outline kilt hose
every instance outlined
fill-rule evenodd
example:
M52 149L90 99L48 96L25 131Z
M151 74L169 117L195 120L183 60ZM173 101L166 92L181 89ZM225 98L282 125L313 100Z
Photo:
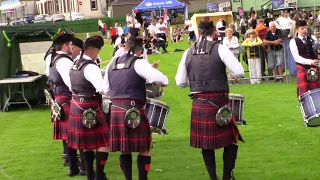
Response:
M113 152L119 151L124 152L140 152L149 151L151 148L151 134L150 125L146 115L144 106L145 102L135 100L125 99L113 99L111 108L110 129L110 151ZM125 121L125 115L127 110L132 108L131 101L135 101L135 108L140 109L141 117L141 121L140 125L136 128L132 129L126 126Z
M228 96L224 97L222 95L228 93L214 92L207 92L205 93L200 93L194 94L192 106L191 121L190 144L193 148L210 149L217 149L229 146L231 144L237 143L238 139L243 141L234 119L229 125L223 127L216 125L216 114L219 108L224 105L228 104ZM210 103L216 104L218 107L215 106Z
M101 104L99 98L86 98L85 101L81 102L78 96L73 95L70 106L69 124L68 135L68 145L70 148L82 150L94 150L103 147L108 146L109 142L108 143L109 137L109 127L105 119L104 114L100 107ZM96 110L97 116L97 124L93 128L89 128L85 127L82 123L82 116L83 112L90 108Z
M63 115L60 121L55 121L54 124L54 132L53 139L58 140L67 140L68 136L68 123L70 108L70 102L71 98L70 96L62 95L56 95L55 98L56 103L60 106L63 112Z
M312 82L308 81L306 77L308 69L312 68L310 67L316 68L319 75L320 75L320 68L315 66L305 65L297 64L297 95L298 97L302 95L308 91L311 90L315 89L320 88L320 80L319 80Z

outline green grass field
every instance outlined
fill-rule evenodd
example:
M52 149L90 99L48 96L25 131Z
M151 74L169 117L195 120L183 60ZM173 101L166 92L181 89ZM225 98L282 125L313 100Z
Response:
M316 128L308 128L304 126L296 95L295 82L291 83L264 83L257 85L243 84L231 86L231 93L245 95L245 115L248 125L238 127L247 143L240 143L235 172L236 180L320 180L320 173L317 169L320 157L317 151L320 147L320 130ZM0 180L12 179L17 180L42 180L46 179L65 180L69 179L84 180L87 178L78 176L71 178L67 176L68 167L63 167L63 159L61 158L62 148L61 142L52 140L53 126L49 119L50 114L48 107L41 106L29 111L27 107L21 108L10 108L10 112L0 114ZM171 107L167 121L167 127L169 134L164 136L154 135L153 137L156 142L152 151L152 161L149 180L209 180L202 158L200 149L194 149L189 146L191 100L188 96L189 88L183 89L176 86L174 79L182 52L159 55L153 55L149 56L150 63L160 59L159 69L169 77L169 86L164 89L165 95L160 99ZM110 153L105 171L110 180L125 180L119 166L119 153ZM105 60L110 60L112 52L112 48L108 42L99 55ZM216 156L217 162L217 170L220 180L222 175L222 150L217 150ZM178 44L170 44L168 51L172 51L176 48L185 49L189 46L186 41ZM134 157L134 179L137 180L136 161Z

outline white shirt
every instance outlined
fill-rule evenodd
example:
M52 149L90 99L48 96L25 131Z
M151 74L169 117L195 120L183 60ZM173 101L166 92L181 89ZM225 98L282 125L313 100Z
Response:
M195 30L193 29L191 20L186 20L185 23L188 27L188 31L191 32Z
M233 36L230 42L228 38L229 37L224 37L223 41L223 45L230 49L234 49L239 47L240 46L239 43L238 38L234 36Z
M118 37L119 36L121 36L124 32L122 27L118 27L117 30Z
M138 60L136 60L134 64L134 68L136 72L139 76L143 78L150 83L160 83L166 85L168 85L168 78L162 73L156 69L150 66L150 65L146 60L140 59ZM104 78L103 87L105 91L105 93L109 93L111 91L108 77L108 73L109 67L111 63L106 67L106 72Z
M127 15L126 18L126 22L132 22L132 16L131 15Z
M102 93L104 92L103 87L103 80L100 68L96 65L92 64L90 64L86 66L84 70L84 76L88 81L92 83L92 84L95 88L97 93ZM90 61L93 61L90 57L84 54L83 57L83 59ZM75 58L75 60L76 60L80 58L80 55ZM71 90L71 87L70 88Z
M217 29L224 27L222 23L222 21L218 21L216 25L217 30L220 32L224 32L225 31L221 31Z
M121 44L121 37L118 37L115 42L114 47L115 47ZM125 36L125 41L127 41L127 38Z
M115 53L115 55L114 55L110 63L114 60L113 59L117 59L116 58L121 56L125 54L126 52L124 47L122 47L118 49ZM144 51L142 55L144 61L145 60L148 62L147 50L145 48Z
M140 23L136 23L135 26L135 28L139 28L140 30L141 24Z
M157 35L159 33L165 33L165 31L164 30L160 30L160 28L167 28L167 27L163 22L162 24L158 23L156 25L156 31Z
M232 75L236 77L240 77L244 74L244 70L242 66L238 60L237 60L226 46L220 45L219 44L218 51L219 55L222 61L226 66L229 70ZM189 81L187 75L187 69L185 63L186 63L186 59L188 54L189 48L184 53L178 67L177 73L175 77L176 82L177 86L184 88L189 86ZM212 41L212 39L211 38L207 38L208 41Z
M52 54L50 54L46 57L45 62L45 73L48 78L49 75L49 71L51 60ZM61 51L56 51L57 54L67 54L65 52Z
M296 42L294 38L292 40L291 38L289 45L290 49L295 61L296 62L303 65L311 65L311 63L312 59L308 59L304 58L301 56L299 54L298 48ZM302 40L304 38L298 35L297 37Z
M291 29L292 21L290 18L286 18L282 17L283 18L278 18L279 25L282 30Z
M56 64L56 68L61 77L63 81L67 86L68 87L70 88L71 84L70 83L70 78L69 74L70 70L71 69L73 65L73 61L69 60L71 59L65 58L61 58L61 60L60 58Z
M156 32L156 27L154 25L150 24L148 27L148 30L151 35L153 31L155 34Z

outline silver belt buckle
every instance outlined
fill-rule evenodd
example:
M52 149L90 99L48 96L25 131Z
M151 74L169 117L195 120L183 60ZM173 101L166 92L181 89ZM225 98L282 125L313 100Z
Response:
M79 102L80 101L82 104L84 102L84 98L80 98Z

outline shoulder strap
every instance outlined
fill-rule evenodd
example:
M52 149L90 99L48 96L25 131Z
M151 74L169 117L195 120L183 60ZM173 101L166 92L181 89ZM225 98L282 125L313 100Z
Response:
M66 58L70 60L71 62L72 60L72 59L70 55L66 54L56 54L56 55L52 61L51 60L50 67L52 67L59 59L63 58Z
M138 57L133 55L128 55L128 53L123 67L124 68L118 68L117 65L118 65L118 61L120 57L119 57L116 59L115 60L113 63L112 70L127 69L129 69L134 62L138 59L142 59L142 57Z
M78 59L75 63L72 69L72 70L76 70L79 71L88 64L92 64L96 65L93 61L89 60L91 61L83 59Z

